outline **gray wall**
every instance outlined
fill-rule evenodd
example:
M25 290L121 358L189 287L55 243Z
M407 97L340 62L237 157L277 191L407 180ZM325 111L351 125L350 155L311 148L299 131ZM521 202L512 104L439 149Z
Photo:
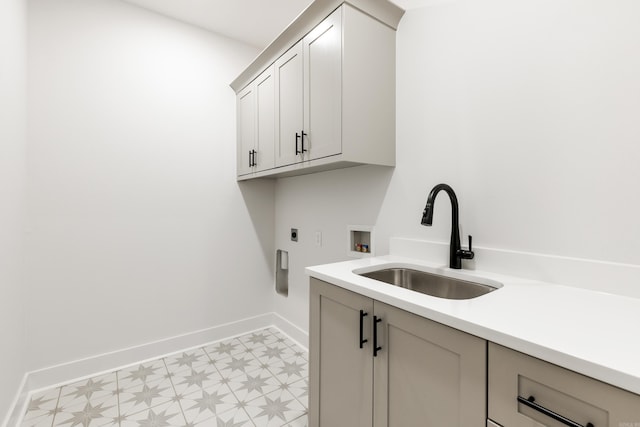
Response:
M0 2L0 296L0 335L2 352L0 350L0 423L18 390L18 386L25 371L25 349L23 303L24 299L22 273L23 253L22 236L24 211L26 144L26 14L25 3L21 0L8 0Z
M28 240L28 280L30 291L27 331L29 369L45 367L207 328L271 311L262 302L270 299L273 198L272 184L256 183L240 187L235 180L235 94L228 85L256 54L257 49L121 2L109 0L32 0L29 4L29 84L30 92L29 219L32 231Z
M397 166L392 172L381 168L365 167L280 180L276 187L276 246L290 250L291 298L276 297L277 309L303 328L307 326L307 279L303 273L304 266L346 258L347 224L376 224L378 255L387 252L389 236L448 242L450 230L450 205L445 195L438 196L433 227L421 227L420 218L429 190L441 181L452 185L460 199L463 240L471 233L477 246L640 265L640 228L636 225L640 211L639 171L640 157L640 55L640 29L635 18L640 15L640 3L629 1L567 0L519 1L500 0L412 1L426 6L406 11L397 33ZM288 228L299 225L301 240L297 245L288 241ZM314 246L313 235L318 229L324 233L323 247Z

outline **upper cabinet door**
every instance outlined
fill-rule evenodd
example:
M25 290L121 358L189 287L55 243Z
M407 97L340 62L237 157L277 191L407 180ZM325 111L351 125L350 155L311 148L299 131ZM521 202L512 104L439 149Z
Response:
M305 101L304 118L304 129L306 134L304 138L304 160L311 160L342 153L342 14L343 8L339 8L313 30L303 39L304 75L304 97Z
M275 111L276 107L275 96L275 87L273 67L271 67L266 70L256 79L255 86L256 106L257 104L256 117L256 152L254 156L253 163L257 172L274 168L275 164Z
M301 161L300 153L302 149L303 113L303 71L302 44L299 42L275 62L274 66L276 93L276 98L279 103L275 113L276 120L275 163L277 167L290 165Z
M252 172L253 158L253 151L255 148L255 109L256 111L254 85L250 85L246 88L237 94L237 133L238 137L237 152L237 175L244 175Z

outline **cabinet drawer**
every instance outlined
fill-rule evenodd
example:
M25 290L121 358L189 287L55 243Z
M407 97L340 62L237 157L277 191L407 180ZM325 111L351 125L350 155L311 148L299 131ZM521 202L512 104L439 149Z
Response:
M593 427L640 427L640 396L532 357L490 342L488 359L489 397L489 418L506 427L545 427L588 426L590 422ZM554 419L554 414L564 417L564 421Z

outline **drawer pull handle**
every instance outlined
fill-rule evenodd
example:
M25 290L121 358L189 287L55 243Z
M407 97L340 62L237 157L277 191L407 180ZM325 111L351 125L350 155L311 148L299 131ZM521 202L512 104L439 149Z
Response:
M374 315L373 320L373 357L377 357L379 351L382 350L382 346L378 346L378 328L377 324L383 321L382 320L382 319Z
M524 397L518 396L517 401L553 419L570 427L595 427L592 423L588 423L584 426L559 414L544 407L536 403L534 396L530 396L527 400Z
M364 344L368 342L368 340L363 338L363 327L364 317L368 315L368 313L363 310L360 310L359 334L359 348L362 349Z

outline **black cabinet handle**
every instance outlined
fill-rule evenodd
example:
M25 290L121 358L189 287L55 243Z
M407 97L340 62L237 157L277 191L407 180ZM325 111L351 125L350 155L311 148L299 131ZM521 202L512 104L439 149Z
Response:
M252 161L252 151L254 150L249 150L249 167L252 167L253 166Z
M584 426L559 414L544 407L536 403L535 402L535 397L530 395L528 399L523 398L525 397L518 396L517 401L557 421L570 427L595 427L593 423L588 423Z
M379 346L378 345L377 328L377 324L383 320L374 315L373 320L373 356L377 358L377 352L383 348Z
M299 151L298 146L298 142L301 137L301 135L299 135L296 131L295 138L295 154L297 155L302 153L302 151Z
M362 310L360 310L359 331L359 348L362 349L364 343L368 342L368 340L367 339L363 339L363 327L364 317L368 315L368 313L367 313Z
M304 137L307 136L309 136L303 131L301 131L301 153L303 153L307 151L304 147Z
M256 150L252 150L253 157L252 158L252 166L257 166L256 156L257 152Z

